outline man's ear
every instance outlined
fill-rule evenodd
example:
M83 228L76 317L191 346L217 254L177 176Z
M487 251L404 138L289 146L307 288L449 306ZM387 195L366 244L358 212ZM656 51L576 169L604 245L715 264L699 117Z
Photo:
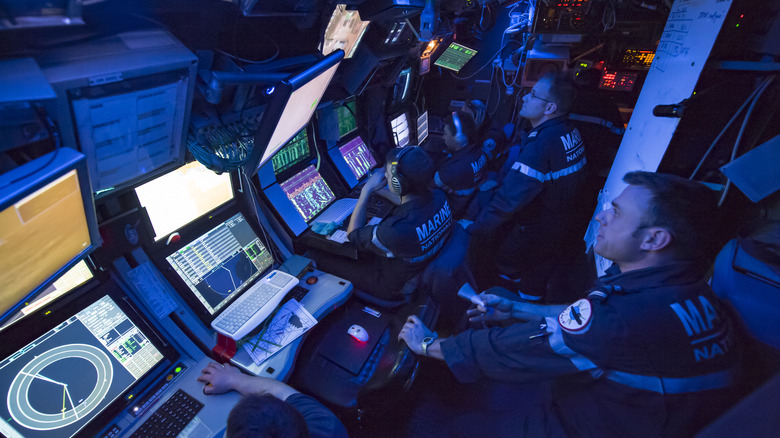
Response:
M553 114L557 112L557 104L554 102L549 102L545 110L545 114Z
M668 247L672 241L672 235L667 229L659 227L650 227L645 230L645 234L640 248L647 251L659 251Z

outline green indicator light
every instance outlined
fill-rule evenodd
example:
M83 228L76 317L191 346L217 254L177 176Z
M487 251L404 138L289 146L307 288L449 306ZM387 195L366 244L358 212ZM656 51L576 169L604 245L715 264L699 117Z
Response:
M177 373L181 372L182 370L182 368L181 367L177 367L173 370Z

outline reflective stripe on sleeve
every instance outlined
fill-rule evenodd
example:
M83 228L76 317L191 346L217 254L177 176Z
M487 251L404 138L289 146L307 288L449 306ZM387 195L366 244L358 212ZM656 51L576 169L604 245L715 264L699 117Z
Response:
M377 236L377 231L378 227L374 227L372 231L372 238L371 242L378 248L384 252L387 258L393 258L394 254L387 248L382 244L380 242Z
M661 394L676 394L726 388L735 383L736 378L736 374L735 370L727 370L704 375L684 378L676 378L648 376L627 373L613 370L605 372L602 377L632 388L660 393Z
M544 174L520 162L515 162L511 169L517 170L522 173L541 182L554 180L574 173L582 169L586 163L585 157L579 162L571 166L555 172L551 172Z
M576 368L582 371L589 370L597 368L597 366L587 358L572 350L565 344L560 326L556 318L545 317L545 321L547 325L547 332L550 333L548 340L550 346L554 352L569 359Z

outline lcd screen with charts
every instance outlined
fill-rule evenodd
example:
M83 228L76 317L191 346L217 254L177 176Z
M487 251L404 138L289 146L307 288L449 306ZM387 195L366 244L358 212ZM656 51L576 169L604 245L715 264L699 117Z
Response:
M347 164L357 180L359 180L368 173L370 169L377 165L377 162L360 136L357 136L339 148L339 152Z
M396 147L406 147L409 143L409 135L410 137L408 122L406 113L402 113L391 121L391 126L393 138Z
M361 20L358 10L346 10L346 5L340 4L335 8L325 32L322 47L323 56L329 54L335 50L342 49L345 53L344 58L348 59L352 57L360 42L370 22Z
M188 242L165 259L188 289L189 294L184 297L191 303L195 303L213 317L233 299L273 265L274 260L271 254L241 213L237 213L220 224L192 241Z
M275 175L279 175L286 170L291 168L298 164L303 162L310 158L311 152L307 130L304 128L272 157L272 163Z
M476 55L478 51L453 42L447 48L439 57L434 64L434 65L449 69L458 72Z
M79 306L74 302L47 315L23 321L11 328L14 333L4 333L5 337L0 364L0 391L6 395L0 405L0 434L7 437L47 438L52 437L93 436L108 424L111 418L130 403L125 397L145 377L163 372L179 356L172 348L160 343L158 334L152 331L148 324L139 324L137 309L131 310L126 297L112 281L107 282L78 299ZM11 340L25 339L13 346Z
M233 199L233 192L229 173L217 174L207 168L197 161L193 161L175 170L139 186L135 190L141 205L146 208L155 236L155 240L159 240Z
M283 191L294 205L306 222L309 222L321 212L337 198L315 167L312 165L280 184Z

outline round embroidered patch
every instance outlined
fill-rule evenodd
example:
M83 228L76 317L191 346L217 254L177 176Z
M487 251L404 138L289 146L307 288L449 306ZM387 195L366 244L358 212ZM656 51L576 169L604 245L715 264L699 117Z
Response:
M558 317L558 321L562 329L570 333L582 333L589 325L592 315L592 307L591 302L587 299L580 299L566 308Z

